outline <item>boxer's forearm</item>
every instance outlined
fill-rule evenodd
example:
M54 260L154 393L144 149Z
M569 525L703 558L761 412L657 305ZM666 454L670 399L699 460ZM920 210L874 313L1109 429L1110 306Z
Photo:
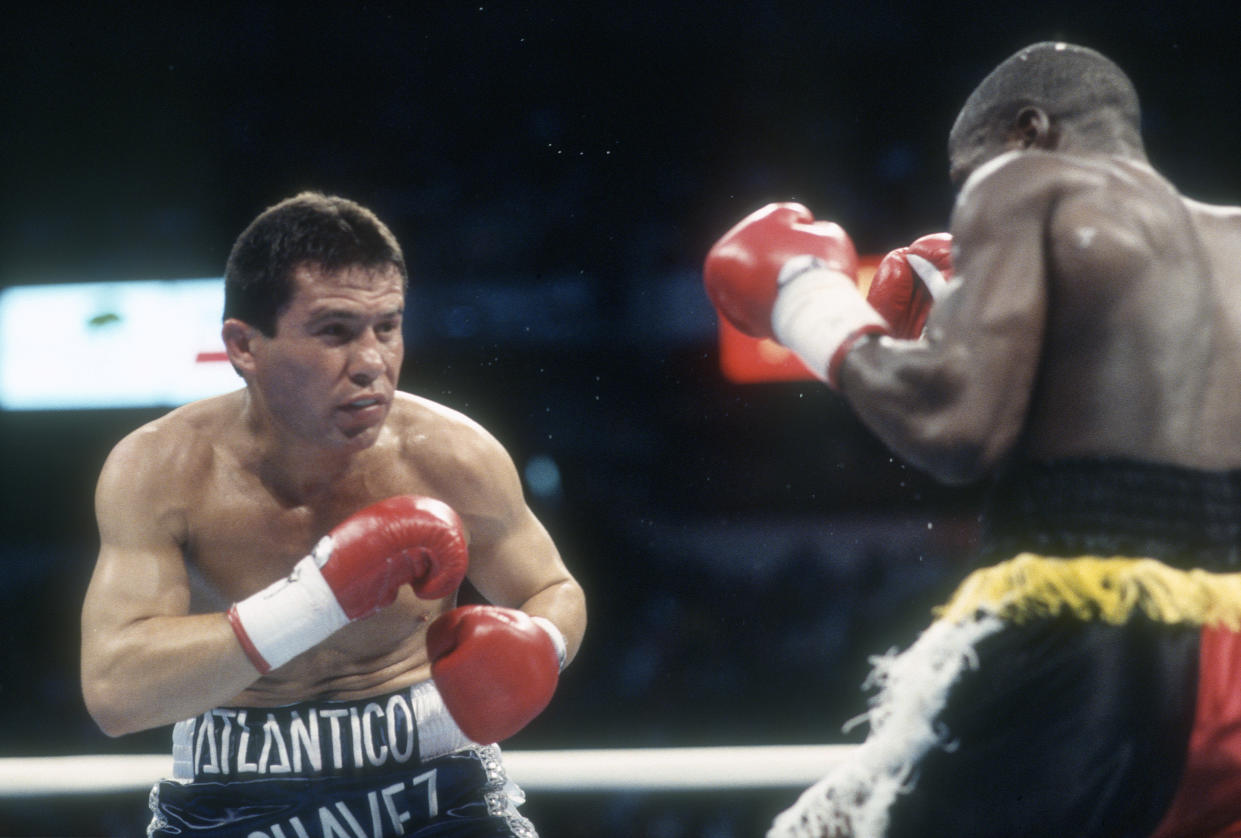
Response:
M572 580L565 580L541 591L520 604L520 609L533 616L543 617L551 621L563 635L566 643L566 664L572 661L580 647L586 628L587 614L584 594L579 584Z
M83 693L89 712L103 731L113 737L180 721L232 700L259 677L223 613L184 616L146 618L104 636L85 636L82 663Z

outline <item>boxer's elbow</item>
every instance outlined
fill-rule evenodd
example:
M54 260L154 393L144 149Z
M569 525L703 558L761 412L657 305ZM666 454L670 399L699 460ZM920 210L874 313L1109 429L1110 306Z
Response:
M993 472L1009 447L1009 441L995 429L956 417L945 416L936 421L923 422L906 434L903 445L897 448L908 461L943 484L955 486L967 485L982 480Z
M955 485L973 482L986 475L996 462L996 449L1004 447L1004 432L991 420L996 414L994 395L978 385L970 364L970 354L960 349L941 348L933 353L926 342L879 341L873 351L890 350L867 366L860 349L844 393L865 424L898 456L943 483Z
M133 732L130 725L126 723L125 714L114 702L110 702L101 690L96 687L83 683L83 692L86 708L90 716L100 730L109 737L115 738Z
M82 680L82 690L84 702L89 715L103 733L108 736L114 738L139 731L147 727L139 717L139 709L142 705L123 684L104 676L92 676L84 674Z
M990 472L990 463L982 456L980 446L961 444L944 448L923 458L920 466L939 482L951 486L963 486L979 481Z

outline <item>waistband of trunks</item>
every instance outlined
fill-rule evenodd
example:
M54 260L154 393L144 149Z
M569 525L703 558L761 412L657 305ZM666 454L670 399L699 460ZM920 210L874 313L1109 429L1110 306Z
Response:
M426 681L388 694L347 701L314 701L276 707L220 707L176 724L173 730L173 779L185 781L251 779L269 777L355 776L381 772L442 756L475 745L452 720L434 683Z
M1241 629L1241 573L1213 573L1197 569L1180 570L1148 558L1082 556L1073 558L1051 558L1026 553L996 565L974 571L961 584L946 605L939 609L936 616L951 622L973 619L982 612L1017 624L1034 618L1067 615L1080 619L1122 624L1138 613L1160 623L1197 626L1218 625L1235 631Z
M1078 555L1116 555L1153 557L1177 567L1200 567L1219 571L1241 569L1241 470L1212 471L1112 458L1082 458L1013 464L995 480L984 520L984 557L989 563L1024 552L1070 557Z

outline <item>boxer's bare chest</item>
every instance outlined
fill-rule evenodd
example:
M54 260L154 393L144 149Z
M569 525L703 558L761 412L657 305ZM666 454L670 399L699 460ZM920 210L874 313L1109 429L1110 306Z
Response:
M219 610L219 606L248 595L282 577L333 527L361 508L392 495L418 491L420 484L416 471L366 458L316 487L292 497L278 485L226 456L219 456L202 477L191 503L187 503L184 551L193 584L194 610Z
M227 459L204 475L194 503L186 507L186 539L184 548L191 589L191 611L206 612L226 610L232 602L252 594L288 574L324 534L359 509L394 494L422 492L426 486L413 466L395 467L390 456L338 474L320 490L293 501L252 470L235 468ZM422 631L430 620L451 605L451 601L422 601L406 588L392 605L371 618L351 624L246 690L232 703L265 705L321 697L367 695L424 678L426 663Z

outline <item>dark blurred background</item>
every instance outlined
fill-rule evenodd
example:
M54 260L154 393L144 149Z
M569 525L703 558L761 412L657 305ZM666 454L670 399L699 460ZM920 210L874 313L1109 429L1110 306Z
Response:
M664 3L644 7L582 3L267 4L52 4L7 11L0 25L0 285L219 276L234 236L264 207L305 188L341 193L373 208L402 239L415 276L403 386L471 414L506 444L526 478L530 499L589 593L592 625L550 711L508 744L511 749L846 742L841 724L865 709L867 656L909 643L936 601L970 566L981 487L944 489L891 457L826 388L811 382L734 384L720 373L714 314L701 291L699 265L712 241L743 214L770 200L797 199L849 229L862 252L879 253L945 226L952 200L943 146L954 115L973 85L1000 60L1031 41L1062 38L1098 48L1129 70L1141 93L1151 160L1193 197L1228 203L1241 194L1241 109L1236 105L1238 12L1228 4L891 2ZM166 751L167 729L109 741L85 715L77 679L78 610L96 550L92 485L110 445L162 409L0 413L3 448L0 556L0 756ZM525 808L546 836L756 836L792 794L533 796ZM0 835L135 835L145 824L143 793L69 801L0 802Z

